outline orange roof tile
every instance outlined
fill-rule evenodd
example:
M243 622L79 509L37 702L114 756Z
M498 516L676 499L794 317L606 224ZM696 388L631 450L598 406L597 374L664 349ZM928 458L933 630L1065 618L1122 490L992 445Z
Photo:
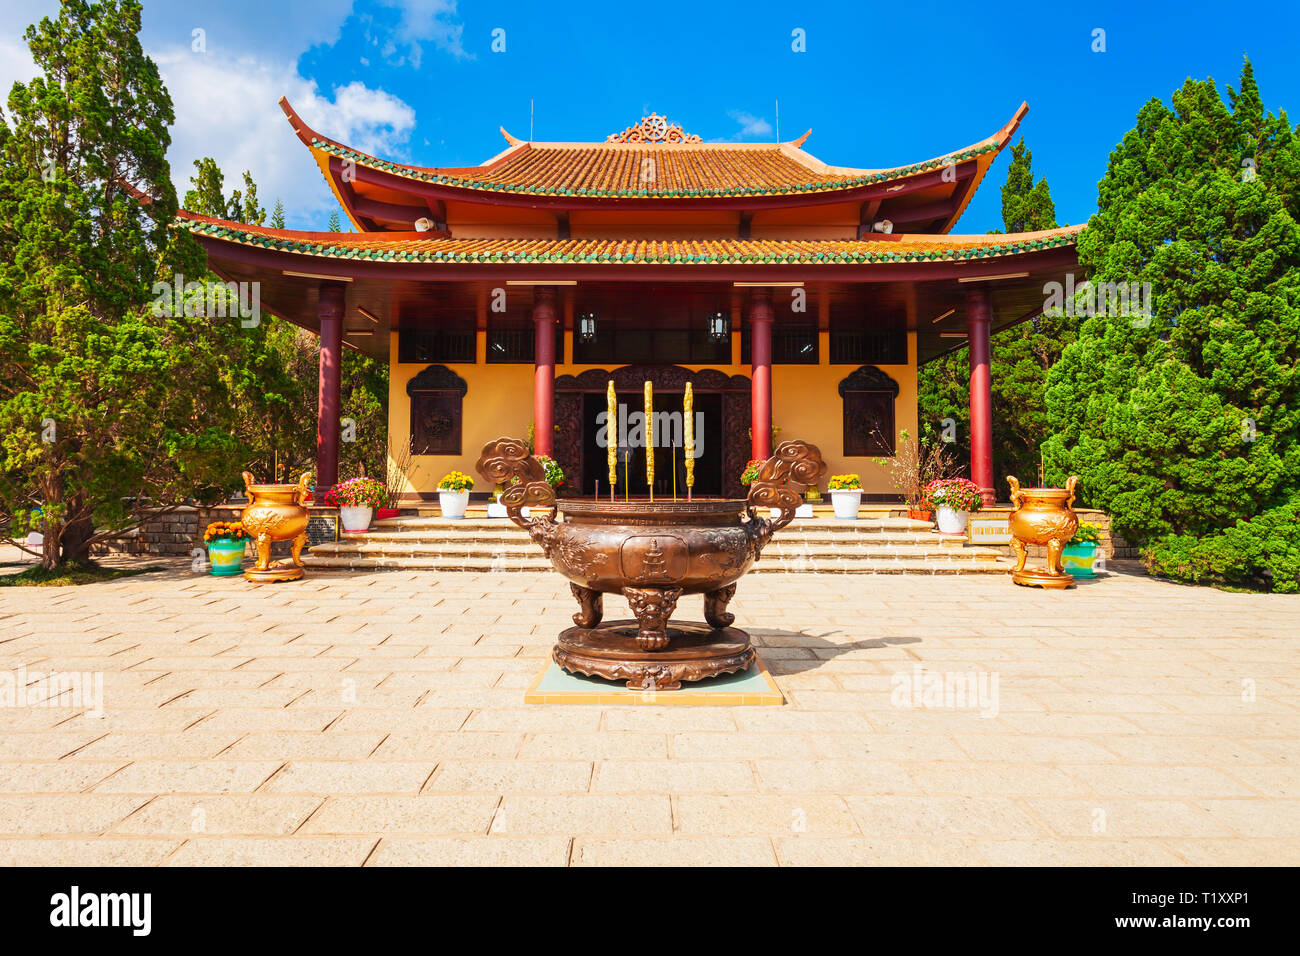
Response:
M333 156L406 179L477 191L591 198L702 198L789 195L850 189L921 174L972 159L981 159L980 174L1008 141L1028 109L1024 103L1003 129L973 145L930 160L899 167L868 169L828 166L800 148L807 135L791 143L755 144L678 142L535 143L519 140L502 130L510 146L481 166L448 168L424 167L381 160L311 131L283 98L280 103L303 142L321 156Z
M727 239L630 239L552 238L486 239L430 237L420 233L337 233L301 232L246 225L183 212L177 223L195 234L237 244L324 258L419 263L515 263L628 264L799 264L803 265L943 261L992 258L1073 245L1082 226L1072 226L1032 233L965 236L922 235L860 240Z

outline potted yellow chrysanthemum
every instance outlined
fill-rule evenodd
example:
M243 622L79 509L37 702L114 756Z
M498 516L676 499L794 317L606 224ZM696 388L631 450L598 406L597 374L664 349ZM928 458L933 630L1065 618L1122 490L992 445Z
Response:
M465 518L471 489L473 485L473 479L468 475L459 471L452 471L442 478L438 486L440 507L444 518L461 519Z

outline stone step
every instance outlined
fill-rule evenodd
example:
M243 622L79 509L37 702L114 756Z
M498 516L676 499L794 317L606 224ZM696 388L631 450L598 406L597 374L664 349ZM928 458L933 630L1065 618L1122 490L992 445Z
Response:
M814 529L832 531L836 533L895 532L905 531L918 533L932 531L934 523L903 518L885 517L861 518L854 520L842 520L831 517L796 518L787 528L791 531L802 529ZM403 517L373 521L370 533L381 532L444 530L465 532L499 530L519 530L506 518L478 518L471 516L464 519L449 519L438 517Z
M881 543L842 545L832 542L786 541L769 543L763 555L784 559L812 558L831 559L843 557L883 559L918 559L990 561L1001 557L1001 552L995 549L977 547L953 547L930 543L912 544ZM542 556L537 545L528 540L503 542L421 542L367 539L324 543L313 546L309 553L321 557L347 556L438 557L477 556L492 557Z
M777 534L773 541L780 543L798 542L809 545L825 544L840 547L855 547L861 545L923 545L946 548L961 548L967 540L963 536L941 535L931 532L895 531L864 531L853 534L845 534L832 530L813 528L788 528ZM531 542L526 531L511 527L506 529L430 529L410 531L373 531L362 534L340 536L340 543L353 542L438 545L461 545L467 543L490 545Z
M749 572L760 574L791 573L930 574L1008 573L1013 563L1005 558L986 561L928 560L901 560L842 557L817 561L790 561L772 560L766 557ZM352 570L359 571L416 570L501 572L520 571L553 572L549 561L543 557L500 560L488 557L440 558L427 556L411 557L372 557L303 555L305 566L314 570Z

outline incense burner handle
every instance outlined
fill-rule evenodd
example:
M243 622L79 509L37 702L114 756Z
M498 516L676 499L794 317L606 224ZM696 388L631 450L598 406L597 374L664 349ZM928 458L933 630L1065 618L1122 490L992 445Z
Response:
M801 494L809 487L818 483L828 470L817 446L801 441L787 441L780 444L774 454L760 466L758 476L750 487L746 505L748 518L745 524L754 542L757 556L775 532L786 526L794 518L796 510L802 502ZM756 508L780 508L780 514L775 520L758 516Z
M1011 491L1010 493L1011 511L1012 516L1019 511L1023 504L1023 496L1020 483L1016 477L1012 476L1007 476Z
M504 483L508 485L499 498L510 520L519 527L531 531L541 526L554 525L558 507L554 490L546 480L544 466L529 452L525 441L504 437L486 443L476 464L476 471L483 477L494 484ZM529 519L522 516L522 509L524 507L546 509L550 512L538 517L531 510Z

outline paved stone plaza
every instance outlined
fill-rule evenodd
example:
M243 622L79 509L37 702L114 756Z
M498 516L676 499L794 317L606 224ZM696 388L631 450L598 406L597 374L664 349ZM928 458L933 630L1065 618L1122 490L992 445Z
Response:
M576 606L556 573L317 573L299 583L260 587L196 574L178 563L163 572L75 589L0 589L0 671L30 683L53 671L103 673L103 716L85 706L0 708L0 860L12 864L324 865L447 864L1296 864L1300 858L1300 598L1190 589L1123 572L1058 594L1016 588L1004 576L772 575L744 579L733 607L789 701L782 707L594 706L524 705L523 695ZM700 598L682 600L677 617L699 617ZM607 617L628 616L621 600L607 600Z

